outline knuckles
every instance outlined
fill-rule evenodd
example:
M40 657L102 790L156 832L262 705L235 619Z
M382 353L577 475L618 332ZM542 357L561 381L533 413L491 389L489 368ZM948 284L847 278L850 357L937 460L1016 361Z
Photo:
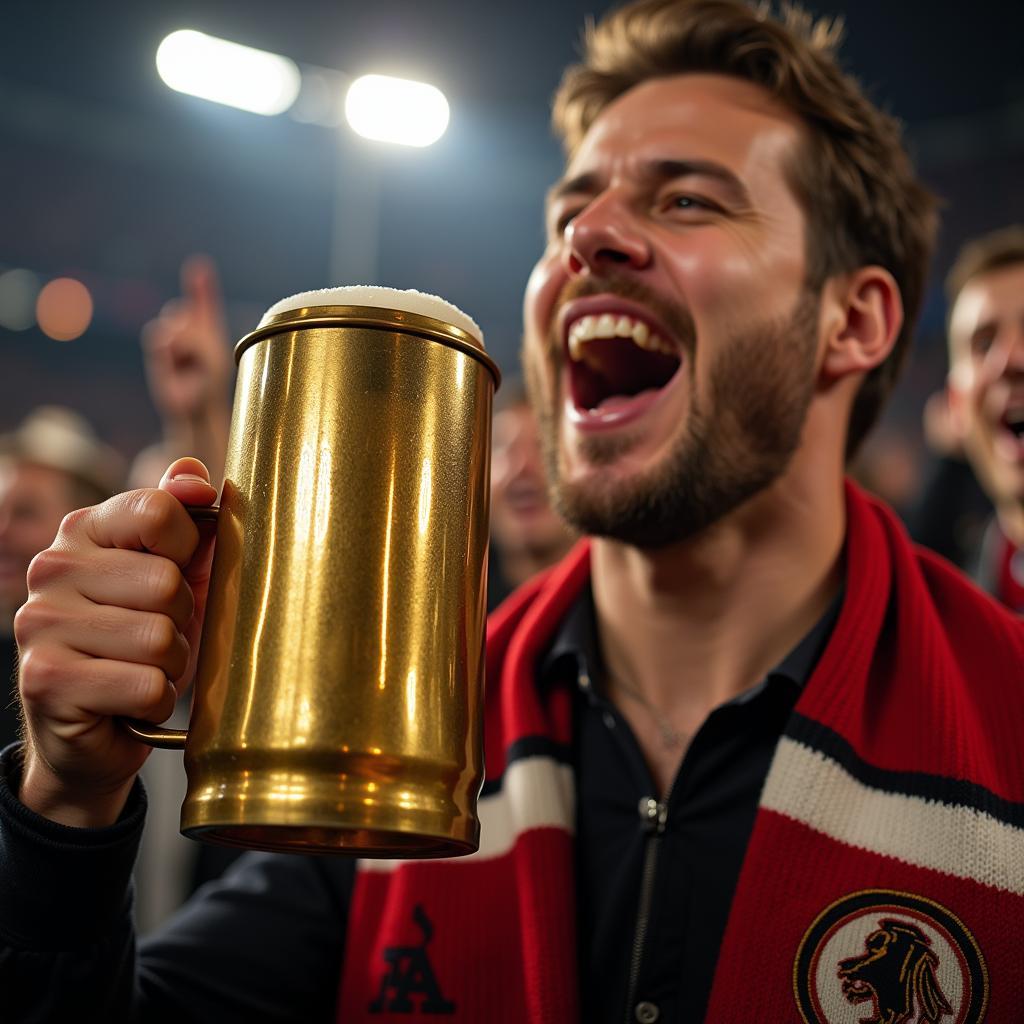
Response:
M140 533L163 533L177 524L185 514L180 503L173 496L162 490L147 488L128 493L128 507L138 523Z
M77 560L73 552L66 547L54 545L36 554L29 564L26 580L30 593L43 589L59 581L67 576L76 568Z
M179 569L171 560L153 555L148 571L147 585L154 600L159 607L168 609L172 607L182 589L183 577Z
M90 506L73 510L65 515L58 530L58 537L65 539L80 531L83 522L96 515L98 506Z
M52 625L57 618L56 611L46 602L31 596L28 601L18 609L15 614L13 623L15 640L19 649L19 663L24 665L26 649L35 636L41 631Z
M138 717L154 721L163 721L174 711L174 692L168 684L167 676L161 669L151 666L140 666L135 678L133 710Z
M173 622L167 616L160 614L155 614L149 617L146 644L148 649L153 656L161 660L177 652L179 645L178 638L179 634Z
M44 647L27 649L19 654L19 686L23 700L27 703L39 702L57 690L66 679L66 666L64 660L51 650Z

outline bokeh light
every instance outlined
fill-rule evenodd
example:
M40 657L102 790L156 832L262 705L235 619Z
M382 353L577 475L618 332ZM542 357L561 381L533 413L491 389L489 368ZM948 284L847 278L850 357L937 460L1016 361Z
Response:
M165 83L174 90L262 115L273 116L288 109L299 94L301 81L300 72L294 62L283 56L249 47L192 30L180 30L170 34L160 44L156 57L157 70Z
M360 77L351 85L346 96L345 112L351 128L364 138L418 147L430 146L443 135L449 122L449 105L443 93L435 87L426 83L373 74Z
M29 270L19 268L10 270L0 274L0 327L13 331L22 331L32 327L35 322L35 310L36 300L40 290L40 279Z
M93 311L93 301L88 289L79 281L72 278L58 278L47 283L39 293L36 305L36 316L40 329L49 337L58 341L74 340L83 334L91 322Z

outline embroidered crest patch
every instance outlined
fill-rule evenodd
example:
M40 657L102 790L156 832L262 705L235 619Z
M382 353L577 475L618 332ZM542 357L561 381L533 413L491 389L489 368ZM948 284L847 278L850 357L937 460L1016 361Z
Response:
M794 993L805 1024L979 1024L983 1019L988 999L988 977L984 958L972 934L952 912L926 897L888 890L865 890L845 896L821 912L802 938L794 964Z

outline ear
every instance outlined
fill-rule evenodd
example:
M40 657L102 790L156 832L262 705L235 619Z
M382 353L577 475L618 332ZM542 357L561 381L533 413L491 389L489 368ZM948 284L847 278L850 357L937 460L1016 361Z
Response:
M903 322L903 306L898 286L890 273L880 266L866 266L848 274L835 277L826 282L822 294L822 316L824 335L820 370L824 379L830 384L853 373L865 374L885 360L891 352Z

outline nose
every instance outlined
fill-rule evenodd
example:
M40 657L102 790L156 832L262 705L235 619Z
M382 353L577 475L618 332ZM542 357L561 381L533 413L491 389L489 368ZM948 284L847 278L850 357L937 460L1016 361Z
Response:
M626 267L637 270L645 268L650 262L651 254L649 243L629 210L617 195L605 193L595 198L572 219L565 231L565 267L572 276L596 273L615 267Z
M1024 376L1024 320L1013 325L1004 327L988 352L989 372L992 379L1002 376Z

